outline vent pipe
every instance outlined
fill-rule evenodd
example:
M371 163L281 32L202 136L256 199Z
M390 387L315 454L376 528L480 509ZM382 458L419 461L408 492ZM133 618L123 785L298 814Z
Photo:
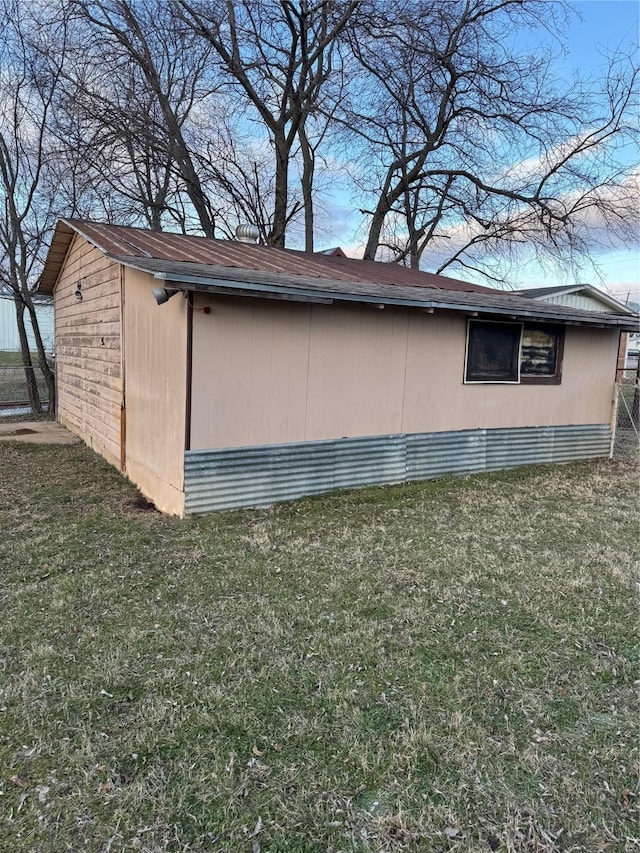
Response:
M237 241L249 244L256 244L260 234L259 229L256 225L250 224L241 224L236 229L235 235Z

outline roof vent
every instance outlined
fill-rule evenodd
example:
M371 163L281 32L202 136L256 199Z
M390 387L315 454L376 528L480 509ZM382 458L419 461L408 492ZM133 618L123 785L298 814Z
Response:
M242 243L255 244L260 236L259 228L255 225L251 224L241 224L236 229L235 235L237 240Z

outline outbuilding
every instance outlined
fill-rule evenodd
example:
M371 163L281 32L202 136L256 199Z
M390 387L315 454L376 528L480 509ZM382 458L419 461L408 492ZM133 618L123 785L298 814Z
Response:
M19 352L21 348L17 322L15 301L12 293L0 291L0 352ZM53 348L53 304L51 298L36 294L32 298L34 304L40 332L46 352L51 352ZM35 353L36 347L34 335L27 315L25 324L30 351Z
M68 219L57 224L40 282L40 292L54 295L58 420L129 477L160 510L178 515L227 508L258 506L337 488L401 482L543 462L561 462L610 454L616 359L621 331L634 329L638 318L547 303L391 264L350 259L339 253L317 254Z

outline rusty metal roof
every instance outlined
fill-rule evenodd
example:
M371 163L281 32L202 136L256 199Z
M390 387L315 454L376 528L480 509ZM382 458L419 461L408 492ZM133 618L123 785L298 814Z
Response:
M414 307L430 310L442 309L513 318L614 327L634 332L638 326L638 317L583 310L525 298L521 295L483 287L442 276L408 269L395 264L358 260L332 255L315 254L242 243L67 219L58 222L40 281L40 292L51 294L74 234L78 233L114 261L147 272L161 281L174 284L185 290L313 302L348 301Z
M301 275L350 281L409 285L468 292L494 292L493 289L443 276L409 269L396 264L353 259L337 254L311 253L232 241L193 236L70 219L58 221L40 281L40 291L51 293L73 234L78 233L110 257L116 257L122 260L149 258L166 261L216 265L235 269L252 270L290 275Z

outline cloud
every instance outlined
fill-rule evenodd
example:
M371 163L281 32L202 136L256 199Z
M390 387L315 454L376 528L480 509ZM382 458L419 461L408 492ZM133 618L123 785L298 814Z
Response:
M536 155L522 159L495 173L493 180L498 183L508 180L516 182L521 185L531 181L536 181L542 175L561 164L570 153L586 142L593 131L586 128L582 133L570 136L548 150Z
M577 189L561 196L551 204L558 214L568 211L571 217L571 226L569 231L559 222L554 225L554 238L559 251L555 252L550 245L547 231L535 212L525 205L511 206L506 217L495 219L491 228L487 230L473 220L460 221L444 228L430 244L423 257L426 267L436 268L464 249L468 257L497 257L502 253L535 250L542 254L580 253L581 247L591 253L601 255L622 250L640 256L640 165L617 184L609 184L589 190Z

